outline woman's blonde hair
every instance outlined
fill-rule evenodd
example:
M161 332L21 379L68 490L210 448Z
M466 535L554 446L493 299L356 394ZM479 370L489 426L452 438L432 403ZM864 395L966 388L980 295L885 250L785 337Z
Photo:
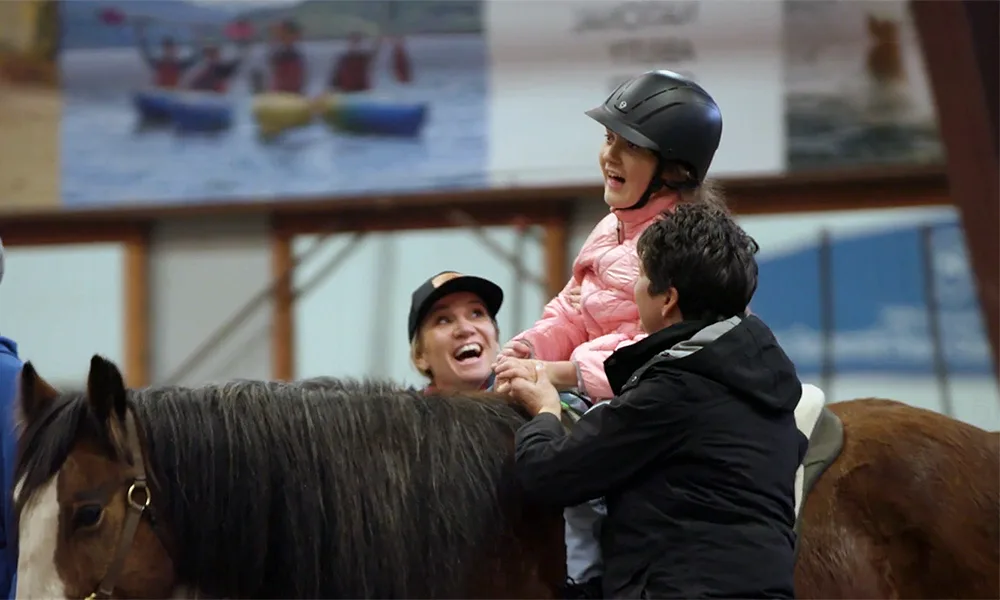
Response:
M422 375L429 380L433 381L433 379L430 369L423 370L418 366L417 362L423 351L422 344L422 331L418 331L410 344L410 358L412 366Z

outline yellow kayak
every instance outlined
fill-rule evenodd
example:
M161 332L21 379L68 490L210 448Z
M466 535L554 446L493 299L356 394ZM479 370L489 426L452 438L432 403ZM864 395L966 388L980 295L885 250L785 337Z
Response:
M310 124L317 117L335 130L351 134L402 137L418 137L427 121L428 109L427 103L415 102L402 102L378 98L369 94L347 94L325 93L314 98L288 93L263 93L254 97L252 112L261 134L266 137L277 135L285 131Z
M290 93L268 92L255 95L252 104L252 114L260 132L265 135L275 135L287 130L309 125L316 114L315 101L307 97L301 95Z

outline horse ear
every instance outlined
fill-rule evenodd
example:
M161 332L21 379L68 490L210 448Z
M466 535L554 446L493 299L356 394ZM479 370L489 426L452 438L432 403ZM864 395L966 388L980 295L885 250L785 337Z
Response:
M116 365L110 361L98 355L93 355L91 362L87 385L88 399L97 417L103 422L114 416L123 421L125 417L127 392L122 375Z
M44 380L29 361L22 366L20 377L20 409L22 418L29 422L35 419L59 396L59 392Z

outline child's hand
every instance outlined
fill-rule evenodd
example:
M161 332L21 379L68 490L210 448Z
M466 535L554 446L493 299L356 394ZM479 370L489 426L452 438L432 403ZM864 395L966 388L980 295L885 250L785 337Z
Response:
M500 350L500 357L506 357L522 359L530 358L532 354L530 346L525 342L518 340L511 340Z
M565 292L565 299L572 308L579 311L581 304L581 289L579 285Z

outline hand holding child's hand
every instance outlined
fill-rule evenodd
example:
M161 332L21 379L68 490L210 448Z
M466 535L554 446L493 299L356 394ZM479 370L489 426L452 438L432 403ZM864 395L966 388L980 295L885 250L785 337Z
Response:
M502 382L505 390L529 410L533 414L537 414L543 410L558 413L560 404L558 392L549 379L545 363L541 361L522 359L507 359L502 361L497 371L497 380Z
M495 385L495 392L503 394L508 394L512 393L511 382L516 373L529 372L533 372L535 361L529 359L506 356L500 356L493 367L496 376Z

